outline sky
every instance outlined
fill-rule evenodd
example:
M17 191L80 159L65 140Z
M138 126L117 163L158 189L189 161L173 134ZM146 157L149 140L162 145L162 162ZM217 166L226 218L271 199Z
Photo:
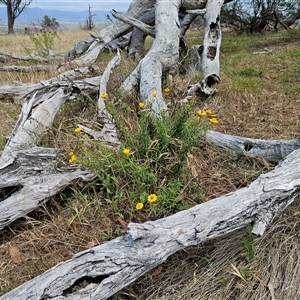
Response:
M55 9L69 11L84 11L88 10L89 3L93 11L100 10L108 10L115 9L121 11L126 11L132 0L105 0L107 1L101 0L85 0L87 1L71 0L53 1L49 0L47 1L41 0L33 0L29 7L31 8L36 7L47 9Z

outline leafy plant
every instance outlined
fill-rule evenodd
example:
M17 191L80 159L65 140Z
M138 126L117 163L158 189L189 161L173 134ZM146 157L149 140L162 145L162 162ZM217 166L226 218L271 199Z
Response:
M247 254L246 259L248 263L252 262L254 258L255 254L254 253L254 241L251 242L249 241L245 238L243 238L243 242L245 247L247 251Z
M94 157L91 151L88 155L88 160L81 162L96 170L97 180L102 195L113 208L116 215L131 217L135 209L143 209L156 216L163 216L177 209L186 208L180 196L180 192L183 187L183 173L186 162L187 155L197 143L206 130L204 123L200 118L191 116L195 104L191 104L179 110L173 108L169 115L165 115L160 119L154 118L148 107L139 111L137 129L129 131L121 126L122 145L120 150L115 152L100 147L101 157Z
M53 47L54 42L58 37L57 31L50 30L41 28L35 32L31 33L29 29L24 32L28 35L36 50L38 55L40 55L46 57L52 54L51 48ZM29 52L28 50L25 51Z

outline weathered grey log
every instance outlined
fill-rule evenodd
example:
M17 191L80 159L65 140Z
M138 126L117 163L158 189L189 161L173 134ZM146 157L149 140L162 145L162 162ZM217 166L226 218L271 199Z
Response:
M6 145L0 158L0 169L9 164L13 160L20 150L28 149L34 147L49 128L53 121L56 114L63 103L67 100L70 95L70 90L59 88L52 92L37 94L37 92L26 102L23 104L22 111L16 124L14 131Z
M114 120L111 114L107 111L106 107L105 100L108 96L107 91L107 85L110 75L112 71L121 61L120 51L118 51L117 55L110 61L101 78L99 92L98 102L97 104L99 117L102 127L101 131L96 131L89 128L80 124L77 125L86 133L92 136L99 141L104 145L111 148L118 149L120 145L120 142L118 138L116 127Z
M23 104L22 110L13 132L3 151L2 155L0 158L0 168L10 162L20 150L28 149L36 145L40 140L44 134L51 126L55 116L63 103L72 96L73 92L76 98L81 91L79 88L81 86L64 82L51 84L53 83L46 82L43 87L32 91L22 97L26 99L26 100ZM85 90L88 85L81 82Z
M57 68L57 66L53 65L37 65L33 66L0 66L0 71L5 72L22 72L27 73L32 72L51 71L55 71Z
M55 195L64 188L72 183L76 180L90 181L94 176L92 172L86 168L77 165L69 166L67 160L64 150L58 149L33 147L33 148L18 151L15 157L5 166L1 166L0 171L0 230L7 226L17 219L24 216L45 203L51 197Z
M58 265L1 297L1 300L13 299L24 300L55 299L59 300L68 299L76 300L93 299L106 299L145 273L163 262L172 254L186 247L198 244L219 237L253 223L253 234L262 235L275 216L281 213L295 198L298 194L300 189L300 150L296 150L286 157L273 171L261 176L249 186L165 218L141 224L128 224L127 235L115 239L111 241L76 254L72 259Z
M119 22L116 22L111 25L101 30L99 34L94 36L94 40L87 50L85 54L78 58L74 59L71 63L72 65L81 66L89 65L93 63L97 59L98 55L103 48L110 42L123 35L126 34L132 30L132 26L130 25ZM144 12L146 10L150 8L155 4L155 0L133 0L131 4L128 9L126 14L134 18L139 18ZM65 66L60 66L62 70Z
M144 23L138 19L136 19L130 16L128 16L122 13L117 12L116 10L112 10L112 15L119 20L125 23L135 27L141 30L148 35L155 37L155 30L153 26L150 26Z
M96 76L91 78L87 78L87 76L98 74L99 70L96 66L95 68L90 66L91 67L86 67L67 71L54 77L47 80L40 81L39 83L34 84L30 84L18 83L13 85L5 86L0 86L0 99L10 99L16 101L20 101L20 99L26 95L30 94L35 91L43 89L47 86L47 87L54 86L58 87L60 86L65 87L70 84L66 81L71 81L73 85L80 89L81 91L90 92L96 92L98 88L101 76ZM79 80L77 79L84 77L86 78L83 80Z
M262 157L271 162L278 162L294 151L300 148L300 137L292 140L270 140L254 139L243 137L228 135L216 131L210 130L205 134L204 138L206 141L215 146L235 153L241 155L245 155L251 157Z
M136 68L128 78L123 82L122 87L123 89L129 92L136 88L139 83L140 99L143 102L147 104L151 101L151 108L154 115L159 117L163 111L167 110L167 106L162 95L162 76L163 72L174 73L178 62L179 54L179 42L180 28L178 14L180 0L166 1L157 0L156 4L155 13L156 26L155 29L155 38L151 48L145 57L140 62Z
M139 61L144 55L144 45L146 37L147 37L147 33L144 32L136 27L134 27L128 44L127 53L128 57L134 57L136 61ZM138 19L142 22L148 25L153 26L155 25L155 7L154 7L144 12L145 13Z
M102 134L102 141L109 145L119 148L120 142L118 138L116 126L112 115L108 112L106 108L104 95L107 95L107 85L112 71L116 66L120 64L121 60L120 52L118 51L116 56L110 61L102 75L100 83L99 92L99 96L97 105L99 118L101 123L103 127L100 133Z
M104 49L109 51L111 52L115 52L119 49L123 49L127 47L131 36L131 32L128 33L110 42L104 46Z
M15 60L26 61L33 60L45 62L52 60L60 60L65 58L65 55L56 55L42 56L34 54L32 54L25 56L20 56L9 53L2 51L0 51L0 61L2 62L6 62L10 60Z
M67 54L69 60L72 60L76 58L85 53L92 43L94 42L95 38L91 36L81 41L76 43L73 48L68 52L68 56Z

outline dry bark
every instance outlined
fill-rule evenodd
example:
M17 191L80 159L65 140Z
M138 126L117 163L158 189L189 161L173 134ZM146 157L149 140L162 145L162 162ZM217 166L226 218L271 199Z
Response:
M202 63L203 79L199 82L190 87L188 94L193 94L200 90L200 91L206 95L212 95L217 91L216 87L220 80L219 70L220 68L219 63L219 59L221 40L220 12L223 4L225 0L208 0L206 5L205 22L205 31L203 43L202 59Z
M284 210L298 195L300 187L300 169L298 168L300 156L298 149L286 157L273 171L261 176L249 186L165 218L141 224L128 224L127 235L115 239L111 241L76 254L72 259L58 265L1 297L0 300L13 299L61 299L106 299L145 273L163 262L172 254L186 247L202 243L246 226L250 224L254 224L252 232L258 235L262 235L275 216Z
M99 72L99 68L90 66L88 67L78 68L73 70L67 71L54 77L47 80L40 81L39 83L33 84L26 84L20 83L12 85L0 87L0 99L11 99L15 101L19 101L32 93L32 92L37 91L46 87L50 88L52 86L65 86L69 85L68 81L70 81L82 91L89 92L96 91L101 78L100 76L95 76ZM91 76L91 75L96 77L88 78L86 76ZM86 78L83 80L78 80L81 78Z
M113 118L111 114L107 111L106 107L105 100L108 96L107 91L107 84L109 80L110 74L115 67L121 62L121 57L119 51L118 51L117 55L111 60L101 77L100 84L98 101L97 105L99 118L101 123L102 127L101 131L93 130L83 125L79 124L78 125L84 132L92 136L95 140L99 141L104 145L110 148L118 149L120 145L120 142L118 138L116 126Z
M71 61L71 65L82 66L89 65L93 63L97 59L98 55L103 48L109 43L119 37L124 35L132 30L132 26L130 25L119 22L117 22L103 29L99 34L94 36L94 40L87 50L87 52L82 56ZM150 8L155 4L155 0L133 0L127 11L126 15L134 18L138 18L145 13L143 12ZM63 66L60 68L62 69L65 67Z
M54 65L36 65L34 66L0 66L0 71L5 72L21 72L28 73L32 72L51 71L55 71L58 67Z
M163 111L167 109L167 106L162 95L162 75L166 72L172 74L174 73L178 62L179 54L179 39L180 31L178 15L178 11L180 4L180 0L169 2L158 0L156 3L155 18L156 22L155 33L155 38L151 48L145 57L140 62L136 68L124 82L122 86L124 90L132 93L139 84L140 100L147 104L151 101L151 108L154 115L159 117Z
M148 34L141 30L136 27L134 27L129 41L127 51L128 57L134 57L138 62L144 55L144 46L145 40ZM140 21L148 25L153 26L155 25L155 8L153 7L154 8L150 9L144 13L144 15L139 18Z
M239 155L245 155L251 157L262 157L268 161L273 162L278 162L294 151L300 148L300 137L293 140L270 140L254 139L243 137L235 136L224 134L211 130L210 130L205 134L204 138L207 142L214 146L233 152Z
M234 192L166 218L142 224L129 224L127 234L109 242L77 254L72 259L58 265L3 296L0 299L106 299L148 271L165 261L170 255L188 246L196 245L254 223L253 233L262 235L275 216L284 210L299 193L300 186L299 177L300 173L299 164L300 154L298 148L299 140L289 141L270 141L268 145L265 141L236 137L229 137L209 130L205 137L210 143L251 156L263 156L273 161L277 161L288 155L274 171L261 176L249 186ZM56 82L47 81L30 91L15 130L0 159L0 188L4 198L0 203L1 212L0 229L19 217L34 209L75 179L91 180L93 173L78 166L67 166L61 150L33 147L51 124L60 106L78 89L78 83ZM162 73L167 72L172 73L177 65L179 54L179 41L181 30L178 15L179 5L186 5L189 9L204 8L206 1L172 1L157 0L155 14L156 25L153 46L146 56L123 84L124 89L131 91L139 84L141 100L146 103L151 102L153 112L158 118L166 107L162 94ZM207 0L206 31L203 48L202 64L204 69L204 78L196 87L206 94L213 94L219 81L219 49L221 38L219 11L223 1ZM85 56L72 62L79 65L93 62L101 49L111 41L131 29L131 25L118 23L99 33ZM118 57L107 70L101 79L98 107L100 117L105 124L113 124L107 114L103 96L106 92L106 85L111 68L117 63ZM155 1L135 0L129 10L128 15L134 18L141 17L145 2L150 7ZM113 129L116 138L115 128L108 127L109 132ZM139 4L139 10L134 4ZM137 21L131 19L132 24Z
M38 61L45 62L53 60L61 60L65 58L65 55L55 55L43 56L32 54L25 56L20 56L9 53L2 51L0 51L0 61L2 62L6 62L10 60L28 61L33 60Z
M0 205L0 230L7 226L17 219L26 215L49 200L53 196L76 180L90 181L94 176L92 172L86 168L76 165L70 166L67 162L65 151L60 149L44 148L35 147L18 151L11 161L0 167L0 194L1 198Z

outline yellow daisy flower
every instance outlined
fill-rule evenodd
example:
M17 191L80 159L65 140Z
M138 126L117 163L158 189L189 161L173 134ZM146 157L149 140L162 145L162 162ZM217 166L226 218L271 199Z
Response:
M152 203L156 202L158 198L156 194L150 194L148 197L148 202Z
M106 99L108 98L108 94L106 93L104 93L100 95L101 98Z
M69 163L73 163L76 162L77 158L76 155L72 154L74 155L70 156Z
M205 117L207 113L203 110L198 110L197 113L198 116L201 117Z
M82 130L82 128L78 127L74 130L76 133L80 133Z
M156 97L157 93L156 91L153 91L151 94L152 97Z
M139 108L142 109L145 107L145 103L143 102L139 102Z
M130 153L130 149L126 148L124 148L122 152L124 155L128 156Z
M216 118L211 118L210 121L212 124L218 124L218 119Z
M171 91L169 87L166 87L164 90L165 93L169 93Z
M214 112L210 109L207 109L205 110L206 114L212 114Z
M71 151L69 152L68 153L69 158L70 157L74 155L74 153L75 152Z
M136 204L136 210L141 210L144 206L145 205L141 202L140 202Z

